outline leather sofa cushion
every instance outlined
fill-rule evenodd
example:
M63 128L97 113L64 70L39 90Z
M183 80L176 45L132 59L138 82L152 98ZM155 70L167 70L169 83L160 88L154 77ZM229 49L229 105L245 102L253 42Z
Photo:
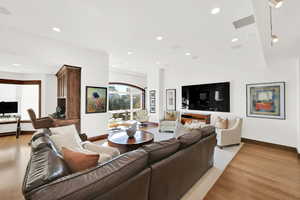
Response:
M149 158L148 163L151 164L155 162L159 161L169 156L174 153L179 149L180 143L177 139L173 138L165 141L155 142L151 144L145 145L144 144L143 149L149 154Z
M68 168L65 162L64 161L56 152L49 148L43 148L38 151L34 152L31 156L26 172L24 179L23 186L23 192L26 193L38 187L48 183L54 180L67 175L70 173Z
M34 141L40 137L49 136L50 136L50 131L47 132L47 131L38 132L40 131L36 132L35 132L32 137L31 140L32 141Z
M180 149L186 148L187 147L199 141L200 139L201 141L202 135L202 130L200 129L194 129L189 133L185 134L179 137L178 139L180 142Z
M195 129L191 130L191 132L181 136L178 139L180 142L181 143L180 148L181 149L185 148L197 142L203 138L205 138L214 133L215 133L215 127L211 126L207 126L200 129Z
M202 138L204 138L209 136L214 133L215 133L215 127L213 126L208 126L201 128L202 136Z
M32 152L35 152L47 147L52 149L55 150L57 149L55 148L53 143L50 139L48 135L43 135L37 138L33 141L31 143Z

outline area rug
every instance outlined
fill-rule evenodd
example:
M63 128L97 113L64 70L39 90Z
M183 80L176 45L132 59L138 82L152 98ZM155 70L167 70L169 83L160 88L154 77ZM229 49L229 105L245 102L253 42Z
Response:
M183 200L202 200L220 177L228 165L235 156L243 146L243 142L238 146L229 147L221 149L217 147L215 149L214 161L214 166L204 174L198 182L180 199Z

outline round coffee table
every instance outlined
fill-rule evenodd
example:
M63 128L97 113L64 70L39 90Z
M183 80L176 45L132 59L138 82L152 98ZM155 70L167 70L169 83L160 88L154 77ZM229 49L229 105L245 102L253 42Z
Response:
M129 150L133 150L138 148L146 144L152 143L154 139L154 135L151 133L146 131L140 130L138 131L137 131L133 138L129 138L126 132L127 131L122 131L115 133L110 134L108 137L108 142L109 146L120 148L128 147L126 148Z

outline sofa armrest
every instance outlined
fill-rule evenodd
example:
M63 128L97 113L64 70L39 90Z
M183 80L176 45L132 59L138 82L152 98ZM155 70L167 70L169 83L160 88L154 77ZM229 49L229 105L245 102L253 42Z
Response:
M122 155L115 159L102 165L80 172L69 175L58 179L50 183L44 185L31 191L26 195L27 199L34 200L54 200L87 199L94 199L98 196L106 193L110 191L114 188L125 182L136 175L141 172L146 168L148 159L148 155L145 151L140 149L140 150L133 151Z

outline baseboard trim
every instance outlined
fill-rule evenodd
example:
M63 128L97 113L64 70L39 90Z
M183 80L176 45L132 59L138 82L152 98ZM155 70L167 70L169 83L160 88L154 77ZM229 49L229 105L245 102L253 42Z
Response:
M14 131L12 132L8 132L0 133L0 137L9 136L16 135L16 132ZM32 134L36 131L21 131L20 137L22 135Z
M286 150L290 151L295 152L298 154L298 158L300 156L297 152L297 149L296 148L283 145L276 144L260 141L246 138L242 138L242 142L255 144L260 145L266 146L274 148Z
M108 134L104 134L102 135L90 137L89 136L88 141L92 142L106 139L108 138Z

